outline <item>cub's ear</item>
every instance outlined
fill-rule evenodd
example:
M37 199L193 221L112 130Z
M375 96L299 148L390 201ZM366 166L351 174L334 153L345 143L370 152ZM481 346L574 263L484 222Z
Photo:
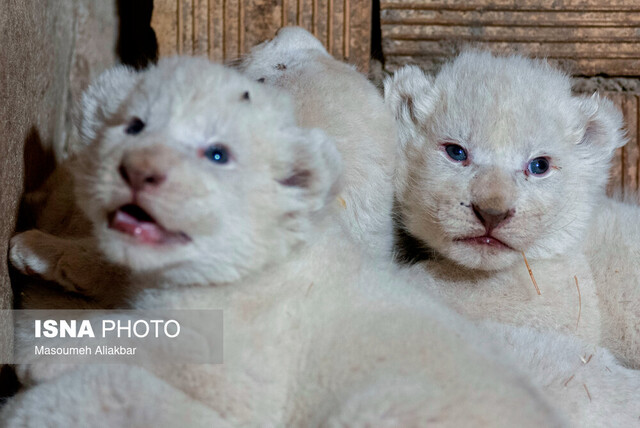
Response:
M625 145L628 140L624 128L624 121L622 113L609 99L601 97L596 93L592 96L588 97L578 97L578 101L579 109L586 118L586 122L582 130L582 135L579 141L578 145L582 152L589 151L585 156L597 162L605 161L609 161L616 149Z
M436 103L436 96L434 88L434 78L425 74L421 69L415 66L405 66L386 79L384 83L384 95L385 103L395 117L398 135L396 170L394 174L394 181L397 197L401 198L409 182L410 159L413 153L420 151L420 145L423 141L420 135Z
M384 82L384 95L385 103L391 110L398 122L400 130L419 128L426 120L433 108L435 101L435 96L433 88L433 84L434 78L424 73L421 69L416 66L406 66L396 71L392 76L386 78Z
M288 151L277 167L276 176L279 184L292 199L287 210L289 214L302 213L312 213L320 210L328 203L336 198L340 188L340 180L342 169L342 160L333 140L322 131L318 129L310 129L291 128L286 130L292 144L287 145Z
M87 145L96 138L98 131L120 107L122 103L138 81L139 75L134 69L124 66L117 66L105 71L94 80L84 92L76 114L78 128L83 145Z

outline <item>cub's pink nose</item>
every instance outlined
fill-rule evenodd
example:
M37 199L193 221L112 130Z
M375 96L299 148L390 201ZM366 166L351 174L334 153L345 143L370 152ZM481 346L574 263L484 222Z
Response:
M167 176L162 167L156 160L155 156L146 156L147 152L134 152L124 156L119 168L119 172L124 181L134 190L137 191L158 187L166 180Z
M474 204L472 206L474 213L487 230L489 232L495 229L502 223L511 217L514 213L514 209L505 210L487 209L483 209L478 206Z

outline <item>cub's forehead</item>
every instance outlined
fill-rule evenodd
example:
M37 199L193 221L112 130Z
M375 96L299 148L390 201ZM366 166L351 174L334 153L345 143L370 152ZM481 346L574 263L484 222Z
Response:
M140 74L138 83L132 90L127 103L128 110L137 110L152 115L170 116L172 118L209 115L214 116L237 116L238 121L248 115L260 122L281 123L288 124L294 122L294 113L292 103L287 95L278 89L257 83L236 71L211 62L205 58L183 57L175 57L161 60L157 65Z
M508 147L552 145L575 138L575 131L580 125L580 116L571 93L570 81L568 77L545 63L518 56L496 57L487 52L470 52L461 55L453 62L443 67L434 84L437 92L435 132L475 144Z

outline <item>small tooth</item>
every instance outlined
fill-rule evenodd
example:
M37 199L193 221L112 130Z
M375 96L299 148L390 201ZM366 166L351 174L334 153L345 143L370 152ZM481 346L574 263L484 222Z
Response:
M142 232L142 228L140 227L136 227L134 230L134 234L136 235L140 235Z

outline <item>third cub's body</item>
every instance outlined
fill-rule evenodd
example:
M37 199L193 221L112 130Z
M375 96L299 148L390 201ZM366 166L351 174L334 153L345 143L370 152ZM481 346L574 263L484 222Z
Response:
M603 315L602 332L602 344L613 351L625 364L640 370L640 208L635 200L626 203L603 197L594 216L593 221L586 239L585 251L593 271L600 309Z
M392 250L392 228L391 213L393 201L393 191L392 178L396 162L396 133L395 124L375 87L362 75L346 64L332 58L317 39L301 28L289 27L280 29L277 37L254 48L244 60L241 67L246 75L265 83L278 86L291 94L295 104L298 123L305 127L319 127L334 139L344 161L344 188L338 200L345 212L341 217L346 223L346 230L367 247L370 253L389 258Z

